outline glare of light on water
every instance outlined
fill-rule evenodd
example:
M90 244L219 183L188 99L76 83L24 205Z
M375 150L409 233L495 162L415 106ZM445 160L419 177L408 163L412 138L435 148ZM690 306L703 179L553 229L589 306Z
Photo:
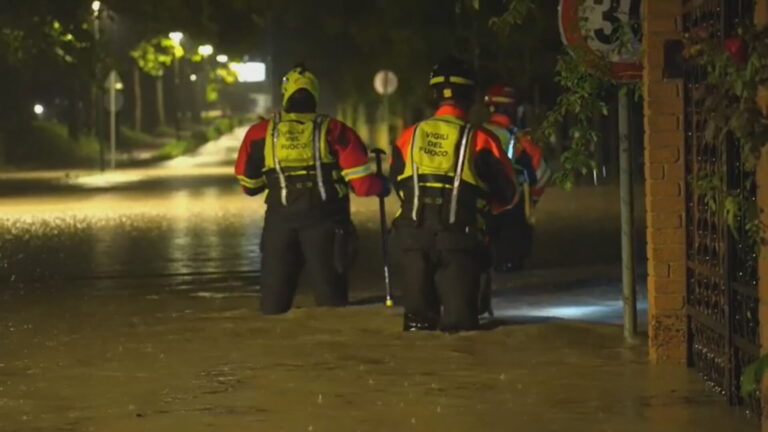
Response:
M142 180L143 176L131 173L115 172L117 173L108 173L79 177L69 181L72 183L87 188L109 188L123 184L130 183Z

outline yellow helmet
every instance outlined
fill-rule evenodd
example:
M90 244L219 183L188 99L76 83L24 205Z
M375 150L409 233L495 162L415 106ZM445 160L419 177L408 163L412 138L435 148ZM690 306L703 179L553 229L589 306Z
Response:
M306 89L315 97L315 101L319 99L319 83L316 77L303 66L296 66L283 77L282 84L282 99L283 105L285 105L290 96L300 89Z

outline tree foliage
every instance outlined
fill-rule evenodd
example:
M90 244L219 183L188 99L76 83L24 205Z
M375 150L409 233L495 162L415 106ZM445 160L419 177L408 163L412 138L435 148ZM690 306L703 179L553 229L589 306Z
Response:
M705 31L689 35L685 55L693 62L706 70L706 81L695 90L694 97L700 101L703 115L707 118L704 139L716 147L736 145L741 159L731 169L740 169L744 174L743 185L735 189L730 189L727 180L717 175L698 177L695 185L697 192L703 195L711 211L720 212L740 244L747 248L746 253L754 254L764 238L765 227L760 224L757 204L746 191L755 180L757 164L763 149L768 143L768 118L758 104L758 93L768 85L768 28L758 29L751 25L746 25L739 28L736 35L722 42ZM739 226L744 226L745 233L740 232Z
M157 36L147 41L143 41L134 49L130 53L141 70L151 76L156 77L161 77L164 73L165 68L170 66L175 58L183 57L184 51L182 47L177 45L167 37L161 36Z

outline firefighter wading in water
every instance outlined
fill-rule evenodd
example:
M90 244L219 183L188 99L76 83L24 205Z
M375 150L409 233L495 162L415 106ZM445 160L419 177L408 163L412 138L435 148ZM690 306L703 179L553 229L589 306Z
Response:
M407 129L398 140L393 153L390 173L402 202L402 208L393 222L393 239L400 256L398 286L403 293L404 330L440 330L450 332L476 329L478 325L478 302L481 276L488 266L483 222L491 204L499 209L511 205L517 197L514 170L496 137L486 129L472 127L465 119L473 101L475 88L473 71L466 63L455 58L447 58L434 67L430 79L430 87L439 106L434 116Z
M516 92L510 85L498 84L488 88L484 100L491 113L490 119L484 126L498 137L506 154L512 161L520 177L519 181L524 192L516 205L511 208L490 217L488 223L488 230L491 243L494 267L497 271L506 272L521 270L525 261L531 252L533 241L533 211L545 191L546 185L551 177L551 172L544 159L542 149L534 143L528 132L519 130L513 122L516 110Z
M389 191L388 180L376 175L368 162L367 150L357 133L338 120L316 113L319 85L314 75L302 66L297 66L284 77L282 86L283 110L270 119L253 125L248 131L241 145L235 169L239 181L245 193L251 196L267 191L267 206L261 243L261 309L264 314L280 314L290 311L302 266L309 272L316 304L320 306L344 306L348 303L347 268L347 247L354 231L350 216L349 188L358 196L386 196Z

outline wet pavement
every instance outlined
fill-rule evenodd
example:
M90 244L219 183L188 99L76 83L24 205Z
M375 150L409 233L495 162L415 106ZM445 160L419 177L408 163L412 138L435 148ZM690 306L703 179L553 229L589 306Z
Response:
M618 213L613 187L581 188L569 194L552 190L542 202L531 269L521 274L497 277L494 303L498 318L485 331L454 336L400 333L399 310L380 306L381 280L376 200L353 200L354 218L361 232L360 256L352 276L354 307L341 310L315 309L301 293L295 310L283 317L265 318L258 315L259 238L264 208L260 198L250 199L240 194L228 164L239 143L236 135L202 148L198 155L155 167L100 175L89 172L0 174L0 431L168 431L172 430L357 431L401 430L488 431L756 431L756 424L709 392L695 374L678 367L649 367L645 345L626 346L622 341L619 274Z

